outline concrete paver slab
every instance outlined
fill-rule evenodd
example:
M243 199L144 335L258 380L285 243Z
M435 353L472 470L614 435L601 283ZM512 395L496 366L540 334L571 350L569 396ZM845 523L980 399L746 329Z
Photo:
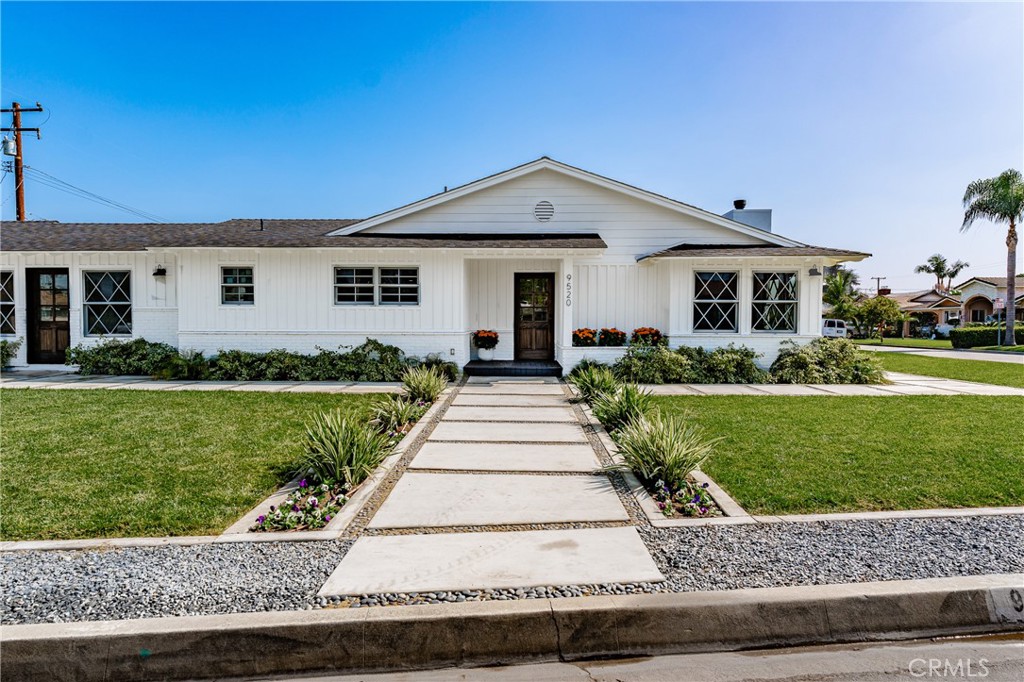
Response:
M520 407L540 407L563 406L567 403L563 395L509 395L503 394L467 393L461 391L452 402L452 406L497 406Z
M628 516L607 476L554 476L532 475L405 473L369 524L369 528L407 528L605 521L628 521Z
M435 428L428 441L524 442L562 442L583 443L587 442L582 428L576 424L551 423L543 424L524 424L477 422L454 422L442 421Z
M467 443L428 443L423 445L410 465L410 469L427 469L508 471L593 472L601 466L590 444L516 444L494 443L487 444Z
M321 596L398 592L530 587L553 585L622 582L654 582L664 580L634 527L616 528L363 537L359 538L320 591Z
M564 391L561 385L548 383L542 384L515 383L509 382L500 384L468 384L461 389L460 393L464 394L517 395L549 395L564 396Z
M881 386L883 390L900 395L955 395L959 392L952 390L947 390L944 386L934 385L919 385L907 383L895 383L887 385Z
M575 423L577 420L571 408L564 406L541 407L471 406L451 406L445 416L445 420L456 421L552 423Z
M692 389L699 394L710 395L765 395L748 385L738 384L702 384L700 385L691 385Z
M799 384L760 384L752 387L755 390L770 395L797 396L811 396L830 395L829 393L811 385Z

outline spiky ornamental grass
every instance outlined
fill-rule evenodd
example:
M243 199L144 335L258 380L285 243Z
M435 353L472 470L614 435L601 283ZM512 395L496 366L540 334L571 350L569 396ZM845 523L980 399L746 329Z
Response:
M383 400L375 404L372 409L372 423L382 432L393 436L404 432L409 426L417 421L427 410L427 404L422 402L414 402L405 396L397 395L390 395Z
M339 410L328 412L315 413L307 427L303 442L304 450L298 473L309 477L317 484L339 484L347 491L351 491L368 477L394 449L394 443L389 437L366 425L343 417Z
M592 407L594 415L605 427L612 434L631 422L645 417L651 410L654 398L650 392L634 384L624 384L615 391L607 394L602 394L595 398Z
M613 393L618 389L619 383L610 369L603 366L589 366L570 374L568 381L578 390L583 401L591 405L598 397Z
M687 477L707 460L719 439L708 438L700 427L688 421L685 417L668 416L657 413L634 419L623 425L615 434L615 440L625 464L609 467L618 470L631 469L647 483L661 481L673 492L684 488L687 484Z
M407 370L403 375L402 379L405 391L410 401L414 403L421 402L429 404L435 402L448 385L448 380L443 371L436 367L415 367Z

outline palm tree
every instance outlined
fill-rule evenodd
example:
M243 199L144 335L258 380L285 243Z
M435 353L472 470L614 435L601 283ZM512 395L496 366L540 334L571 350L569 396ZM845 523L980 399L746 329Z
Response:
M940 254L935 254L928 258L926 263L915 267L914 272L918 274L925 273L934 275L936 279L935 291L941 291L943 288L943 282L948 274L948 263L945 257Z
M1005 306L1006 332L1005 332L1006 345L1015 345L1014 337L1016 253L1018 242L1016 227L1018 221L1024 220L1024 180L1020 171L1013 169L1008 169L995 178L975 180L967 186L963 199L965 211L961 231L966 231L977 219L986 219L996 223L1009 223L1005 242L1007 247L1007 290Z
M963 261L958 260L948 266L946 274L947 278L945 289L947 293L952 289L952 281L965 269L971 264Z
M836 266L826 278L822 295L823 301L833 307L833 313L836 317L847 320L852 312L855 301L856 287L859 283L859 277L855 272L842 266Z

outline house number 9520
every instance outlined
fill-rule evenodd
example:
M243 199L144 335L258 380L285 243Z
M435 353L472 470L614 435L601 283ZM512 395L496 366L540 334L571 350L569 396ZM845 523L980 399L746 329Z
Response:
M572 274L566 274L565 299L565 303L567 307L571 307L572 303Z

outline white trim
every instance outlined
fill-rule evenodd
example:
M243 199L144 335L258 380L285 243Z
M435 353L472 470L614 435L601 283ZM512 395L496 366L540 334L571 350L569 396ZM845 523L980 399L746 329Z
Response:
M806 244L731 220L705 210L602 176L545 157L534 161L388 211L343 228L330 232L327 236L341 236L356 233L447 202L540 170L549 170L648 202L684 215L697 218L748 236L752 236L772 244L787 246L806 246Z

